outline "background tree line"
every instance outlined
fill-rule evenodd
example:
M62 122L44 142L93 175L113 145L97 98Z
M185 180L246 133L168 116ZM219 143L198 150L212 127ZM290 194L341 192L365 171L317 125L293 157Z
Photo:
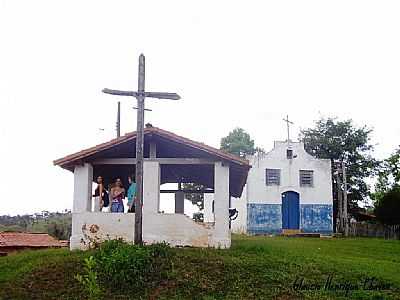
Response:
M0 231L9 231L32 232L44 232L49 234L53 236L58 239L65 240L69 239L71 235L72 225L72 216L70 210L66 210L62 212L55 212L43 211L39 213L20 215L14 216L4 215L0 216Z

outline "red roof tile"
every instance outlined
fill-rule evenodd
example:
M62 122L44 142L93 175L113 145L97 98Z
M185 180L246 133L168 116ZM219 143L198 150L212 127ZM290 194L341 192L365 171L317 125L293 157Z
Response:
M2 246L3 247L61 247L65 245L49 235L45 233L34 233L12 232L0 232L0 250Z

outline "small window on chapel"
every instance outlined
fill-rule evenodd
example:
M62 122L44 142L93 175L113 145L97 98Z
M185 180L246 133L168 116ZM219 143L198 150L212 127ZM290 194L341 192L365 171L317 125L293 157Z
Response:
M313 170L300 170L300 186L305 187L313 187L314 182L313 181Z
M291 149L287 149L286 154L287 152L287 159L293 159L293 150Z
M269 186L276 185L280 185L280 169L266 169L266 185Z

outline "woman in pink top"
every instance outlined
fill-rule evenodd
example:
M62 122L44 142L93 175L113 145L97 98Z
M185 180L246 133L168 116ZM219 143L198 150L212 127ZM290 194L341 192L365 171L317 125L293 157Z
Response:
M120 178L117 178L115 182L115 186L111 189L111 212L116 212L123 213L124 211L124 207L123 200L125 197L125 190L123 187L122 182Z

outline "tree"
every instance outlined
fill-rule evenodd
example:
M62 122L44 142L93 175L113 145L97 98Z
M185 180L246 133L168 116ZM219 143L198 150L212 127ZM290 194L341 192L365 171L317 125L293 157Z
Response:
M200 211L204 209L204 198L203 194L199 193L187 193L186 195L185 193L185 198L192 202L192 204L197 205ZM183 183L182 185L184 190L203 190L205 187L203 185L194 183Z
M388 158L384 160L379 171L379 174L377 182L375 185L375 192L370 197L376 201L379 201L385 194L396 187L400 187L400 145L399 148Z
M374 147L370 142L371 129L364 126L360 127L356 127L351 120L338 121L337 118L322 118L315 122L315 127L301 130L300 139L304 142L306 151L312 155L318 158L330 159L333 167L335 162L344 162L346 168L349 198L348 199L352 202L353 206L357 206L357 201L366 200L369 195L369 187L365 179L375 174L380 163L370 155L372 154ZM332 177L333 183L336 184L336 178Z
M236 128L228 134L228 136L222 138L221 141L220 149L224 150L229 153L234 154L240 157L244 157L249 154L251 155L255 153L257 149L254 144L254 140L252 140L250 136L244 129L240 128Z
M47 225L47 232L54 237L61 240L66 240L70 238L71 234L71 230L72 230L70 221L69 223L62 220L55 220L53 221Z
M261 147L255 147L254 139L253 141L250 136L244 129L237 127L226 136L221 139L220 149L243 158L247 155L252 155L258 152L265 152ZM198 206L201 211L204 207L204 199L203 194L198 194L185 194L185 198L189 200L194 204ZM187 183L183 184L183 189L194 190L203 190L204 186L194 183Z
M374 210L376 216L379 221L386 225L396 225L400 224L400 186L395 186L385 193L380 199L375 202L375 212Z

